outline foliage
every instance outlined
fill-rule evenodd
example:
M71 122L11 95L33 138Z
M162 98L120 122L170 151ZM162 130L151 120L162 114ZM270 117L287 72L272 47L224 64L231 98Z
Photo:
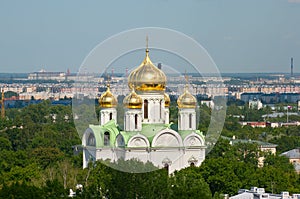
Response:
M72 146L81 144L80 137L77 133L73 120L73 115L70 106L52 106L49 100L20 109L10 109L6 111L7 118L0 120L0 198L67 198L69 188L75 189L76 184L84 185L83 191L78 192L76 198L205 198L221 198L225 194L233 195L241 188L248 188L252 186L263 187L269 192L278 193L282 191L300 192L300 184L299 175L295 173L293 167L286 158L278 155L283 152L300 146L300 127L260 128L253 128L249 126L242 127L239 122L245 120L261 120L261 115L272 112L269 107L258 110L250 109L245 105L232 102L229 105L222 135L230 137L234 136L238 139L267 141L278 145L278 153L274 155L260 152L257 145L245 142L231 145L229 140L219 139L216 145L206 158L200 167L191 167L181 170L169 175L165 169L156 170L152 172L140 173L123 172L113 169L116 165L107 162L103 164L99 162L91 163L88 168L82 170L82 154L74 157ZM206 134L211 118L211 109L205 105L200 105L200 114L199 129ZM122 166L130 166L144 171L153 170L154 166L132 160L117 162ZM84 131L85 124L92 118L87 117L91 112L84 104L78 107L82 120L77 121ZM176 103L172 102L170 108L170 121L177 123L177 110ZM258 159L264 156L264 167L258 168ZM96 107L97 115L100 108Z
M201 174L196 167L190 167L177 172L175 172L170 179L171 186L170 189L170 198L195 198L210 199L211 197L211 192L209 186L205 181Z

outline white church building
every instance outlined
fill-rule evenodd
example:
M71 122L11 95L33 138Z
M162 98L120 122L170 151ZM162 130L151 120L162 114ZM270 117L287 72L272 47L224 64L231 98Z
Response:
M170 173L192 165L199 167L205 158L205 148L206 150L204 135L197 129L196 116L197 100L189 91L187 84L183 93L179 96L177 101L178 107L178 127L169 122L169 113L170 99L167 93L165 92L167 80L166 76L163 71L156 67L150 60L148 47L146 50L146 55L141 65L132 71L128 77L128 85L131 91L124 99L123 103L124 111L124 129L120 129L117 123L117 98L111 93L109 83L106 90L99 99L100 112L99 117L99 125L89 125L82 137L83 153L83 168L87 167L90 161L111 159L109 161L116 161L119 159L129 160L134 158L146 163L148 161L160 168L167 168Z

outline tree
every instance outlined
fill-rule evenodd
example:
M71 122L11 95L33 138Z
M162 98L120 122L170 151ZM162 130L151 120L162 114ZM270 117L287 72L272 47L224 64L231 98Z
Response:
M36 162L44 169L48 166L55 163L55 162L63 159L64 155L59 149L55 148L46 148L41 147L34 149L31 153L31 158Z
M209 186L205 181L201 174L196 167L189 167L187 168L174 173L171 178L170 181L170 198L192 198L211 199L212 197L211 192Z
M240 169L234 166L243 166L240 164L235 160L227 159L220 157L219 158L215 158L207 159L204 161L199 169L203 177L208 184L213 195L217 192L222 193L232 194L236 193L239 188L242 187L242 183L238 176L236 175L235 170Z
M18 198L18 199L37 198L45 198L40 188L34 186L28 185L25 183L24 182L20 184L19 182L16 182L10 185L4 184L4 185L0 191L0 198L10 199L14 199Z
M67 198L67 190L65 190L62 184L56 179L52 181L48 180L46 181L46 185L44 186L42 190L43 192L43 197L44 197L48 199L66 198Z
M0 152L3 150L11 150L12 148L12 146L10 140L6 138L2 137L0 137Z

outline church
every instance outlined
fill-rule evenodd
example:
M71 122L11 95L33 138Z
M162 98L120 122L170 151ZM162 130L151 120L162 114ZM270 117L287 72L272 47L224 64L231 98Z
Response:
M170 99L166 91L167 78L163 71L154 65L150 60L148 46L145 57L140 66L133 70L128 77L128 85L131 91L123 100L124 116L124 129L120 129L117 120L117 99L110 90L110 85L107 83L107 90L103 93L99 99L100 112L98 125L90 125L85 131L82 138L83 152L83 167L87 168L89 161L104 160L108 159L113 162L123 159L125 160L136 159L145 163L150 162L155 166L159 168L167 168L169 173L191 166L200 166L205 158L205 136L197 129L196 118L196 109L198 105L196 98L189 91L188 83L186 85L184 91L178 98L177 102L178 108L178 126L169 122L169 113Z

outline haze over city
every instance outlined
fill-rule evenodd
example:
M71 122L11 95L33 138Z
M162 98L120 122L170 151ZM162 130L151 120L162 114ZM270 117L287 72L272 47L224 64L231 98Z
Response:
M300 72L300 38L300 28L299 24L300 14L300 0L255 0L249 1L227 0L195 0L186 2L180 1L128 1L91 1L85 2L66 0L68 1L7 1L3 0L0 7L0 67L2 73L34 72L43 69L50 71L65 71L69 68L72 72L76 72L87 55L96 45L113 35L129 29L145 27L159 27L173 29L181 32L191 37L201 44L208 52L216 63L221 72L289 72L291 56L294 58L294 72ZM139 56L134 59L124 59L124 66L140 64ZM151 37L149 42L151 48Z

